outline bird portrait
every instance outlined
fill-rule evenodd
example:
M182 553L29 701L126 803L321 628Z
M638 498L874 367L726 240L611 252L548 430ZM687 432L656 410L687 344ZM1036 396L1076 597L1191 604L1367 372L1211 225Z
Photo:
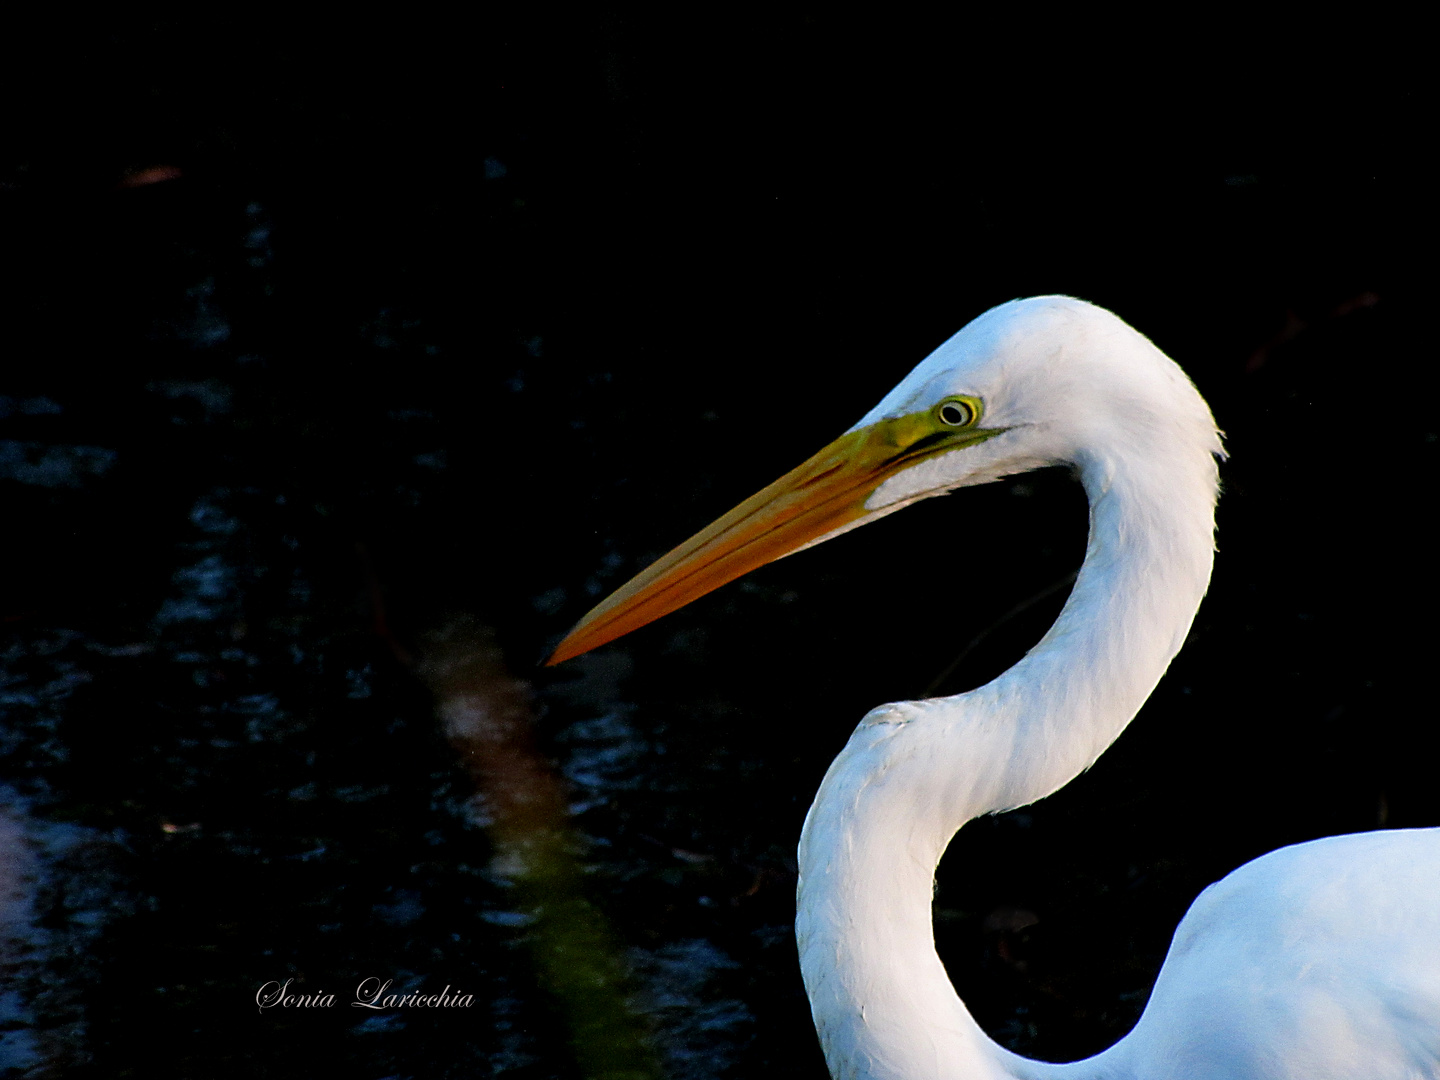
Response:
M970 819L1025 806L1056 791L1091 766L1133 718L1183 644L1211 576L1220 439L1208 407L1175 363L1112 314L1067 297L1042 297L1003 304L976 319L928 357L841 438L671 552L591 610L559 645L550 662L566 660L673 610L765 562L831 538L929 497L1053 464L1073 465L1090 502L1086 558L1054 626L1013 668L967 694L879 705L865 715L823 780L800 839L796 937L814 1022L836 1080L1065 1076L1182 1078L1415 1077L1440 1072L1440 846L1440 828L1350 834L1286 848L1250 862L1204 892L1181 923L1145 1011L1132 1033L1098 1056L1059 1069L1010 1054L987 1038L956 995L932 944L933 873L952 836Z

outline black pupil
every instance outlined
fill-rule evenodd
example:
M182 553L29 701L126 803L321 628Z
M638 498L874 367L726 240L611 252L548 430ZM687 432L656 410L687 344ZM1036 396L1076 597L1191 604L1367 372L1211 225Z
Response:
M969 419L969 410L965 406L955 403L946 403L941 410L941 419L947 423L954 425L961 425Z

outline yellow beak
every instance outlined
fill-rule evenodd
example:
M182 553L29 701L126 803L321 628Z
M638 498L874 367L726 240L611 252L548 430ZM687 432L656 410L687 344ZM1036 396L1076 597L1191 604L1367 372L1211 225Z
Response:
M938 430L930 413L918 413L887 420L849 432L670 552L597 605L571 630L546 663L552 666L595 648L659 618L758 567L880 512L866 509L866 500L884 480L923 459L978 442L998 432L984 429Z

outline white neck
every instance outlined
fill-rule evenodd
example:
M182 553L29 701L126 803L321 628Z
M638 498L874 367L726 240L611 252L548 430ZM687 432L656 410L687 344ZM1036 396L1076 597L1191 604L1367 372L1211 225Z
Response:
M1155 446L1076 455L1090 502L1090 533L1085 563L1058 621L1022 661L986 686L956 697L883 706L866 716L828 772L806 820L801 840L797 930L804 976L820 1038L833 1076L847 1080L982 1080L1009 1078L1128 1076L1123 1042L1096 1058L1069 1066L1030 1062L998 1047L982 1032L956 995L934 950L931 911L934 869L955 831L974 817L1027 804L1057 790L1091 765L1133 718L1181 646L1210 578L1217 469L1209 447L1176 447L1157 438Z

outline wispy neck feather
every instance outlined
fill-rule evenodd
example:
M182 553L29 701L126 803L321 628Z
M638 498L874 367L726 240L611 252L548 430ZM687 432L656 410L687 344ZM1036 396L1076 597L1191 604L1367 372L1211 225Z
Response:
M846 1080L901 1080L1128 1076L1123 1042L1095 1059L1064 1066L1025 1061L987 1039L956 995L934 950L931 911L934 869L955 831L975 816L1020 806L1052 793L1090 766L1133 718L1183 643L1212 571L1217 440L1211 423L1207 431L1176 439L1174 431L1130 431L1124 443L1088 449L1073 455L1091 503L1087 557L1068 601L1052 629L1018 664L987 685L958 697L885 705L866 716L828 772L806 821L801 841L798 933L802 966L816 1024L833 1075Z

